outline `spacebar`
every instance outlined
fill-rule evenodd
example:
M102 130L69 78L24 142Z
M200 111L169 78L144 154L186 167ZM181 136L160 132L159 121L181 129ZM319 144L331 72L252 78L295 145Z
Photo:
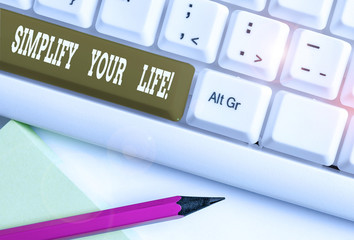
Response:
M139 110L175 121L179 121L182 117L185 107L191 83L194 73L194 67L189 64L139 50L49 23L5 10L0 9L0 44L0 69L9 72L74 91Z
M0 115L95 144L130 155L168 166L231 185L340 217L354 221L354 179L327 168L290 160L280 156L276 156L251 148L247 145L239 145L176 126L119 109L111 105L93 101L89 98L77 96L28 81L20 80L14 77L6 76L0 72L0 103L6 103L0 105Z

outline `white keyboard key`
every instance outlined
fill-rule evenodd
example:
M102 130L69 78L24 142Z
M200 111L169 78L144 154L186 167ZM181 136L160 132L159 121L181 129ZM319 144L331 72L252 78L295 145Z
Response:
M222 1L227 2L236 5L246 8L251 9L257 11L262 11L265 7L267 0L224 0Z
M158 43L160 49L208 63L211 63L215 60L220 41L223 33L228 14L228 9L223 5L207 0L196 0L192 1L188 0L172 0L169 5L164 23Z
M33 0L0 0L0 4L1 3L18 8L22 9L27 10L31 8L33 3Z
M343 171L354 174L354 124L354 117L352 117L347 132L339 158L338 164L338 168Z
M330 31L334 34L347 38L354 40L354 0L337 0L337 4L334 13L330 27Z
M289 28L286 24L267 18L243 11L236 11L232 14L219 59L219 65L224 68L268 81L274 80L277 74L278 70L283 54L289 32Z
M317 29L321 29L325 28L331 9L334 0L271 0L269 7L269 12L272 16L276 17L296 23L300 24Z
M125 0L103 0L99 13L96 25L96 29L100 32L105 34L146 46L151 46L154 42L156 33L160 20L164 6L166 0L146 0L142 1L138 0L133 0L129 1Z
M233 138L250 143L254 143L258 141L260 132L262 128L265 115L267 111L268 105L271 95L271 89L267 87L236 77L207 69L201 72L198 77L190 107L187 117L187 124L211 131Z
M62 21L71 24L86 28L91 27L93 19L98 0L70 0L64 1L42 0L35 0L34 11L39 14L44 16Z
M334 100L338 93L351 51L351 46L347 42L311 31L302 29L297 29L294 33L287 57L280 80L283 85L295 89L324 98Z
M341 103L352 108L354 108L354 55L352 55L351 60L351 61L345 80L341 95L340 99Z
M321 164L328 166L333 164L343 132L346 122L348 113L343 109L307 98L282 91L281 90L275 97L262 140L262 145L268 148Z
M5 75L0 72L0 101L7 104L0 104L0 115L59 133L102 146L106 148L144 159L217 181L230 185L310 208L354 221L354 183L353 178L315 164L306 164L301 161L293 161L284 154L278 155L244 144L237 144L233 142L190 130L174 124L129 111L103 101L96 101L92 98L71 92L64 91L27 79L20 80L12 75Z

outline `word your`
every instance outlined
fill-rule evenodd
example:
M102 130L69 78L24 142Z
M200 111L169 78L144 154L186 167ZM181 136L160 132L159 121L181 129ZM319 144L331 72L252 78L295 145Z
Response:
M106 82L110 82L112 80L113 85L114 84L121 85L123 80L123 75L127 65L127 61L126 59L112 54L108 54L107 52L102 53L100 50L94 49L92 51L92 61L90 69L88 72L88 76L92 76L94 72L94 68L96 68L96 77L99 81L104 75L105 77Z
M59 67L61 66L63 57L67 56L66 58L67 60L65 66L66 69L70 69L72 59L79 47L79 44L60 38L56 39L56 36L50 36L46 33L40 32L35 33L33 29L25 28L21 25L17 29L15 35L15 41L12 42L11 49L12 52L21 55L40 61Z

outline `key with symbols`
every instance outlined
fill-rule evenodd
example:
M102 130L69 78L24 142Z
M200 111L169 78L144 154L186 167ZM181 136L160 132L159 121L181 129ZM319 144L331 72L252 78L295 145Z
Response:
M43 0L35 0L34 11L39 14L47 17L52 18L71 24L86 28L91 27L93 19L98 0L67 0L63 1Z
M274 20L243 11L235 11L232 15L220 55L219 61L219 65L224 68L268 81L274 80L277 74L280 62L282 58L289 31L289 27L285 24Z
M281 83L285 86L324 98L332 100L337 96L351 51L351 47L348 43L341 40L311 31L302 29L297 29L294 33L287 57L280 80Z
M228 14L228 9L222 5L211 1L203 0L173 0L170 3L158 43L160 49L208 63L211 63L215 60L218 48L224 28Z

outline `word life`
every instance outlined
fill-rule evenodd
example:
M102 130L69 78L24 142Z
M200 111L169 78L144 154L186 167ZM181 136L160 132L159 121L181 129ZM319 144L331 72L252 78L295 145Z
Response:
M170 90L174 77L175 73L158 68L154 67L151 67L145 63L143 67L143 72L140 81L139 85L137 86L137 90L141 92L143 92L147 94L154 95L156 87L158 86L158 91L156 92L156 96L160 98L167 99L169 90ZM150 74L148 78L145 77L146 73L149 68L150 68Z

